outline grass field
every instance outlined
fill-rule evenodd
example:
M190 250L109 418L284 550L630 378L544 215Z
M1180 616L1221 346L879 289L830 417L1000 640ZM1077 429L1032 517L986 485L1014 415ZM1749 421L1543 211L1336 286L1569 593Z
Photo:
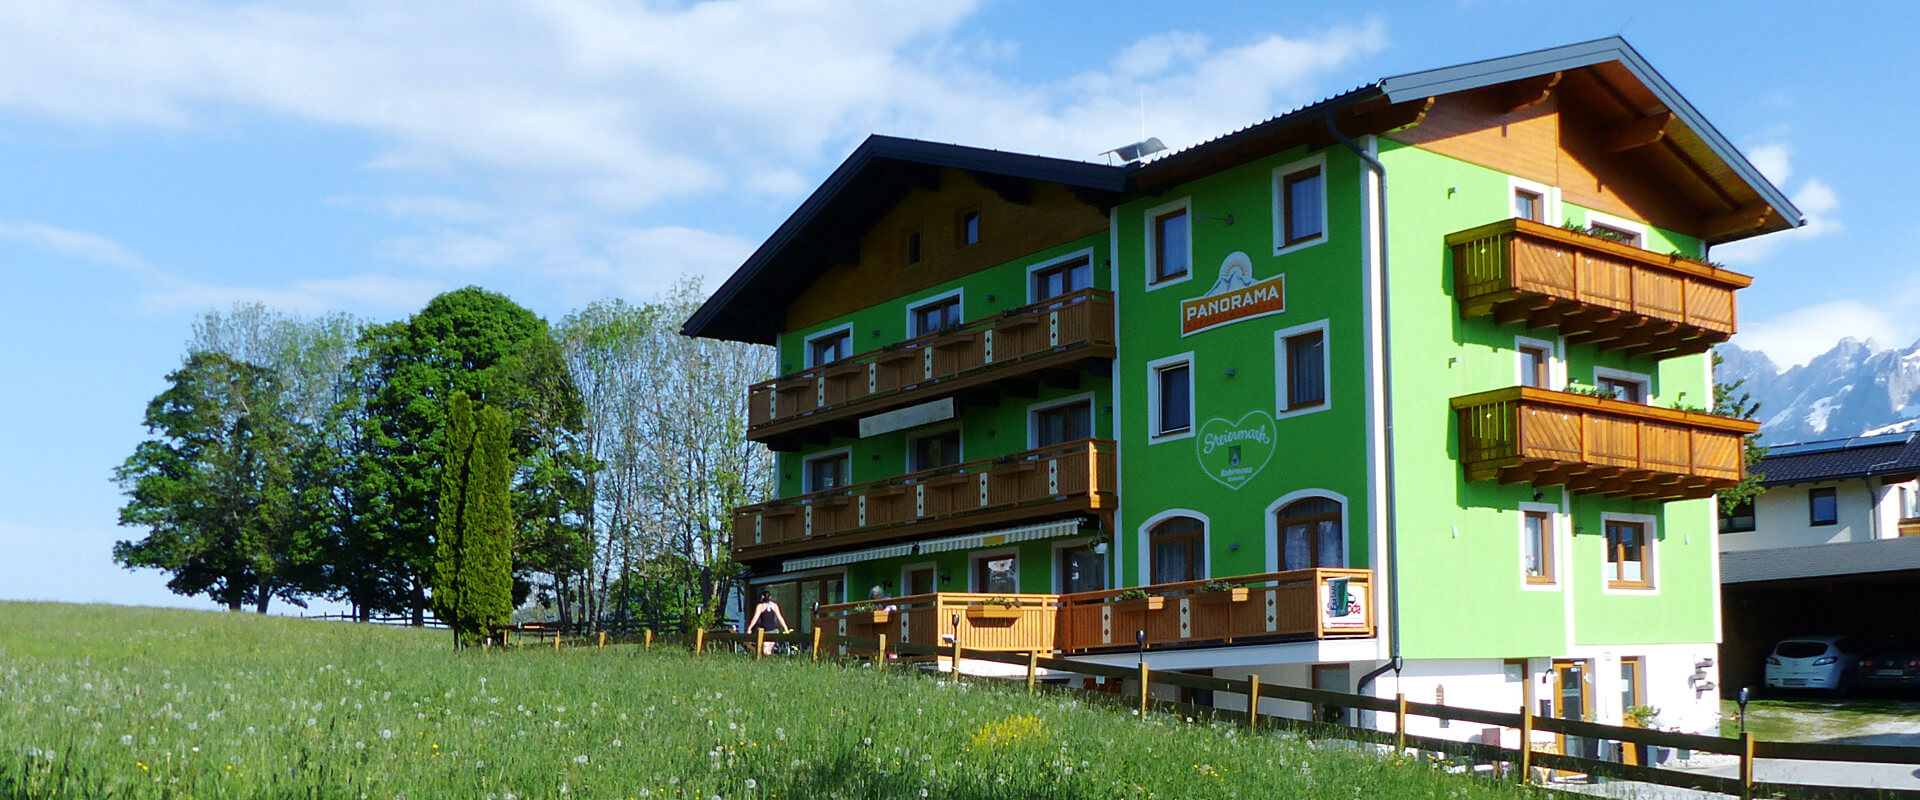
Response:
M234 614L28 603L0 603L10 626L0 644L0 796L152 798L604 798L1203 798L1478 798L1540 796L1535 790L1444 773L1427 765L1156 716L1146 721L1063 697L1028 697L1016 686L943 680L863 667L620 648L453 653L445 633Z

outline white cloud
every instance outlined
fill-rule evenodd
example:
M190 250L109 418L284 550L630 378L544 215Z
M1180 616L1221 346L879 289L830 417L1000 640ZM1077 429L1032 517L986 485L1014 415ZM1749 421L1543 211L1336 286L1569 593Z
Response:
M0 240L10 241L44 252L120 268L143 276L154 276L160 274L131 250L117 242L95 234L67 229L30 221L12 221L0 220Z
M1802 213L1804 223L1801 227L1723 245L1714 251L1715 258L1729 263L1748 264L1765 261L1783 246L1844 231L1844 225L1839 216L1841 205L1840 197L1829 184L1816 177L1809 177L1800 183L1799 189L1790 191L1789 198ZM1791 146L1782 141L1773 141L1750 148L1747 152L1748 160L1777 186L1785 190L1787 182L1794 174Z
M1782 142L1772 142L1753 147L1746 154L1750 162L1766 177L1776 185L1784 184L1792 175L1791 152L1788 146Z
M1841 300L1805 307L1761 321L1744 320L1733 342L1743 348L1762 351L1782 369L1806 362L1832 348L1835 342L1847 337L1884 344L1911 342L1920 332L1920 326L1910 314L1889 312L1855 300Z

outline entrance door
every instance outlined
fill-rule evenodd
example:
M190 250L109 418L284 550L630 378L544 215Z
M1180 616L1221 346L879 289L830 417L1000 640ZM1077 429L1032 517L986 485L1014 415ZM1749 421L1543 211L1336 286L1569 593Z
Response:
M1106 569L1104 556L1097 553L1090 546L1078 546L1059 550L1059 585L1062 593L1073 593L1099 591L1106 588Z
M930 594L936 591L935 584L935 567L928 566L923 568L909 569L905 577L905 594L910 595Z
M810 632L813 627L813 609L816 604L832 604L845 602L844 575L832 574L775 583L761 584L750 590L746 612L749 616L759 590L769 591L789 624L797 632Z
M1588 689L1589 676L1586 661L1554 661L1553 665L1554 681L1551 716L1562 719L1589 720L1591 713L1591 700ZM1590 738L1556 735L1560 753L1573 756L1591 758L1598 757L1592 748L1598 743Z

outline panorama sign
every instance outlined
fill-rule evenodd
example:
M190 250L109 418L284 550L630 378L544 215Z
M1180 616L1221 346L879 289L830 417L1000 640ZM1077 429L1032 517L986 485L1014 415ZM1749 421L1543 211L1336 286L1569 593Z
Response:
M1181 301L1181 333L1182 337L1241 321L1283 312L1285 308L1284 274L1260 281L1253 281L1251 260L1244 252L1233 252L1222 262L1219 278L1206 294Z

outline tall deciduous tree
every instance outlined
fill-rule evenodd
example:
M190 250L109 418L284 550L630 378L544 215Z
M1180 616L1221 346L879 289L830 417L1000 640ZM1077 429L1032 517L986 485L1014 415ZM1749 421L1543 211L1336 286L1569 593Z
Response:
M147 406L145 421L154 438L141 443L115 474L130 499L120 512L120 524L150 529L141 541L119 541L114 548L114 560L129 568L157 568L171 573L168 588L182 595L204 595L235 610L247 604L264 613L275 597L298 603L305 587L311 584L320 549L297 518L292 460L299 439L281 386L272 371L219 353L195 352L168 379L169 386Z
M437 617L451 627L458 645L471 645L508 622L513 608L511 546L514 525L511 504L512 459L508 451L511 422L505 413L483 405L476 410L465 393L455 391L448 405L442 462L432 600Z

